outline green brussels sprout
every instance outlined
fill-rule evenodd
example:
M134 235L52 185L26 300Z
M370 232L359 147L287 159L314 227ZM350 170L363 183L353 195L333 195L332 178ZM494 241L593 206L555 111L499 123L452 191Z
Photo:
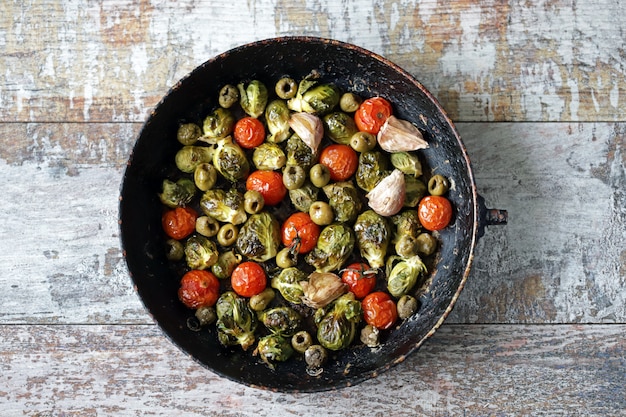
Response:
M312 150L297 134L293 134L287 141L286 148L286 154L287 158L286 165L297 165L308 171L315 161L316 156Z
M203 134L210 140L224 138L232 133L236 122L236 120L231 111L221 107L218 107L203 120Z
M236 246L239 252L250 259L260 262L266 261L276 256L280 242L280 227L278 222L269 212L261 211L263 212L251 215L245 223L241 226L238 237L236 242Z
M393 296L398 298L408 293L415 285L420 277L424 275L427 271L426 267L419 256L416 255L406 259L395 256L390 256L387 261L386 265L387 285L388 292Z
M215 148L212 146L204 146L188 145L183 147L175 154L175 163L178 169L186 173L193 173L198 165L212 161L215 153Z
M186 145L193 145L198 139L202 133L200 127L194 123L186 123L180 125L177 134L177 139L181 144Z
M318 197L319 189L312 184L308 181L304 181L306 182L299 188L293 190L289 190L289 196L292 203L297 210L308 213L310 209L311 205L315 203Z
M395 250L397 255L403 258L409 258L415 255L417 255L419 251L418 242L416 238L408 234L398 234L394 240L395 244Z
M181 241L171 238L165 241L165 250L166 258L171 261L180 261L184 256L184 247Z
M426 195L427 187L421 180L409 175L404 174L405 186L405 196L404 207L417 207L421 199Z
M227 191L220 189L210 189L204 193L200 201L200 207L204 213L218 221L225 223L231 223L237 225L244 223L247 218L244 206L244 197L240 192L233 188Z
M274 143L265 142L254 149L252 158L253 162L257 169L262 170L277 170L282 168L286 162L286 155L280 146Z
M405 210L391 217L391 221L396 227L395 237L394 242L402 235L409 235L416 238L421 231L422 227L418 217L418 214L416 210Z
M298 331L302 323L302 316L297 311L290 307L286 306L281 306L265 310L259 314L259 318L261 322L272 334L279 334L286 337L291 337Z
M330 183L322 188L329 201L329 203L335 215L335 220L339 222L353 222L357 217L362 207L362 203L357 190L351 182L339 182L335 183Z
M273 288L279 291L283 298L287 301L294 304L301 304L303 295L304 295L303 289L300 283L308 279L307 273L296 267L289 267L281 270L279 274L272 278L270 285Z
M354 339L358 325L361 321L362 313L361 303L355 298L353 293L348 292L337 299L326 313L325 309L320 309L316 312L317 334L318 341L324 348L335 351L346 348L351 344Z
M422 167L420 161L415 153L409 152L396 152L391 154L390 159L391 163L394 167L402 172L408 176L418 177L422 175Z
M255 311L259 312L264 310L272 302L275 297L275 292L271 287L266 287L263 291L250 297L249 302L249 306Z
M303 100L303 94L318 83L317 79L321 76L318 72L313 71L303 78L298 84L297 89L294 95L288 99L287 104L289 109L298 112L306 111L310 113L314 113L314 109Z
M245 83L239 83L237 86L240 96L240 104L245 113L252 117L257 118L263 114L268 101L268 91L266 86L259 80L251 80L246 87Z
M337 143L349 145L352 136L359 131L353 118L344 112L332 112L323 117L323 119L329 138Z
M186 178L182 178L174 182L167 179L164 180L162 186L162 193L159 194L160 201L165 205L171 208L181 207L187 205L194 197L196 190L194 182Z
M391 239L392 231L386 219L372 210L367 210L359 215L354 225L354 229L356 236L356 240L361 256L365 258L373 269L384 267L388 246Z
M275 366L274 362L283 362L289 359L293 355L294 351L289 339L277 334L272 334L260 338L255 352L259 355L262 360L273 370Z
M355 175L357 185L362 189L369 192L391 172L388 169L388 159L382 152L374 151L368 151L360 153L359 161Z
M244 297L240 297L232 291L226 291L217 299L216 308L217 320L216 324L218 339L223 346L233 346L240 345L245 351L255 343L255 331L258 325L258 321L256 313L250 308L247 301Z
M229 84L225 84L221 89L218 96L218 102L221 107L226 108L230 108L239 101L239 94L238 90L236 86Z
M317 272L328 272L340 269L342 265L349 257L354 249L355 241L354 233L351 228L343 224L331 224L322 229L315 248L305 256L306 262L314 267Z
M232 141L232 137L230 136L218 140L216 149L214 151L212 160L215 167L227 180L234 183L247 177L250 170L250 165L244 152L239 145Z
M339 104L340 98L340 90L333 84L325 83L311 86L303 92L299 90L295 97L288 101L288 105L290 109L300 112L314 113L322 115L327 113L334 109Z
M212 273L219 279L228 279L231 275L236 266L242 261L241 255L237 254L232 250L227 251L219 254L217 261L211 268Z
M291 132L289 123L290 115L291 114L284 100L277 99L270 102L267 106L265 112L265 117L267 128L269 132L269 136L267 137L267 141L273 143L281 143L289 137Z
M217 262L219 254L215 244L207 238L201 235L192 235L185 243L184 251L187 264L191 269L203 270L208 269L214 265Z

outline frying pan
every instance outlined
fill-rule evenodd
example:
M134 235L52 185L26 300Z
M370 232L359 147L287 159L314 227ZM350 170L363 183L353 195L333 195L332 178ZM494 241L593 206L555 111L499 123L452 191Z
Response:
M386 59L362 48L339 41L308 37L281 37L246 44L210 59L178 82L156 106L140 132L124 174L119 205L121 241L127 266L139 296L152 317L174 344L214 373L249 386L284 392L310 392L327 390L353 385L384 372L417 350L436 330L450 313L468 277L476 243L487 224L504 224L507 220L506 210L488 210L477 192L466 149L452 122L434 97L411 75ZM439 233L440 250L435 263L430 270L432 280L428 289L419 299L420 309L387 334L379 348L370 348L359 344L331 355L319 376L308 375L303 359L292 359L271 369L258 358L240 349L220 346L214 330L197 331L186 324L193 313L177 299L180 276L168 265L163 244L165 239L160 222L162 207L158 197L163 179L175 174L174 155L181 145L174 139L180 122L201 121L216 105L219 90L225 83L236 84L244 80L258 79L271 86L286 73L298 81L316 69L324 81L334 82L342 91L352 91L364 97L380 95L391 100L397 117L411 121L421 128L431 147L420 152L426 166L449 178L453 185L448 196L455 209L453 224Z

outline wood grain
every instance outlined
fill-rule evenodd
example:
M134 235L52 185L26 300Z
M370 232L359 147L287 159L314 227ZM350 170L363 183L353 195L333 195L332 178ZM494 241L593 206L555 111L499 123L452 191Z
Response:
M173 84L202 62L237 45L275 36L307 35L331 38L354 43L388 58L413 74L438 97L455 121L620 121L626 116L626 79L625 54L622 41L626 32L625 3L613 0L570 1L564 0L530 2L409 0L400 3L390 0L364 0L357 2L260 0L255 2L127 0L62 2L43 0L36 2L4 2L0 16L0 104L0 121L105 121L143 121L150 110Z

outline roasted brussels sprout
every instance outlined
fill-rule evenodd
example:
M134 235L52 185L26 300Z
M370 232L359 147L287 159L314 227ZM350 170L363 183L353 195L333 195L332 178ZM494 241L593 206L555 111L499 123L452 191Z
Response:
M392 165L397 169L406 174L414 177L418 177L422 175L422 167L417 155L411 152L396 152L391 154L390 159Z
M275 91L278 97L282 99L289 99L293 98L296 94L298 90L298 85L294 79L290 77L284 76L278 80L275 86Z
M323 117L324 124L329 138L337 143L349 145L352 137L358 130L353 118L344 112L331 112Z
M219 105L224 108L229 108L239 101L239 94L238 90L236 86L229 84L225 84L221 89L219 93L218 100Z
M397 255L403 258L409 258L419 253L417 239L409 234L397 234L395 241L395 250Z
M217 171L214 166L210 163L203 163L198 165L194 171L194 182L197 188L202 191L206 191L214 187L217 180Z
M335 85L328 83L314 85L302 92L300 87L296 96L288 101L288 105L290 109L300 112L315 113L321 115L328 113L338 105L340 100L340 94L339 90ZM303 86L302 82L299 86Z
M304 293L302 299L303 303L308 306L314 308L321 308L326 306L339 297L347 292L347 287L339 276L330 272L314 272L309 275L308 281L300 282Z
M231 111L222 107L218 107L203 120L203 131L204 135L209 141L217 139L224 138L232 133L236 120Z
M347 92L343 94L342 93L339 104L341 110L347 113L352 113L356 111L362 102L362 98L354 93L350 92Z
M177 132L177 139L181 144L186 145L193 145L198 139L202 133L200 127L194 123L186 123L180 125Z
M212 162L215 167L227 180L234 183L247 177L250 171L250 165L244 152L238 144L234 143L231 136L217 140L217 146L213 154Z
M409 175L404 174L405 188L405 196L404 207L417 207L420 201L426 194L427 187L421 180Z
M395 225L396 229L395 237L394 242L400 236L405 235L409 235L416 238L421 231L422 227L419 221L418 215L416 210L405 210L391 217L391 222Z
M245 223L240 228L236 243L236 247L240 253L249 258L258 262L264 262L276 256L280 242L280 227L278 221L268 212L263 211L259 213L251 215Z
M206 326L212 324L216 321L217 317L215 307L204 306L197 309L195 313L195 316L201 326Z
M304 354L307 349L312 345L313 340L310 334L306 330L302 330L295 333L291 339L291 344L295 351L299 353Z
M265 142L254 149L252 158L253 162L257 169L262 170L277 170L282 168L286 162L286 156L281 147L274 143Z
M359 156L359 162L355 176L357 185L362 189L369 192L391 172L388 169L388 159L382 152L374 151L370 151L368 152L362 152Z
M387 221L384 217L379 215L372 210L367 210L359 215L354 225L354 229L356 236L356 240L361 256L365 258L373 269L384 267L388 246L391 239L392 231Z
M427 272L426 267L419 256L416 255L406 259L395 256L389 257L386 264L387 288L390 294L395 297L400 297L408 293L415 285L420 277Z
M217 220L210 216L199 216L196 220L196 232L204 236L209 237L213 237L218 233L220 226Z
M283 362L287 360L292 356L294 351L292 347L289 339L277 334L272 334L260 338L255 352L259 355L262 360L273 370L275 366L274 362Z
M266 86L259 80L252 80L247 85L244 83L239 83L237 87L239 91L240 99L240 104L245 113L252 117L257 118L264 113L268 100L268 91Z
M348 347L354 339L358 325L361 320L362 314L361 303L355 298L353 293L348 292L337 299L331 306L328 312L324 312L325 309L321 309L316 313L317 331L317 338L319 342L324 348L335 351ZM318 317L323 314L321 321Z
M175 239L170 238L166 242L166 258L171 261L178 261L182 259L184 255L184 248L183 243Z
M319 189L307 181L299 188L293 190L289 190L289 196L292 203L297 210L304 212L309 212L311 205L316 202L319 191Z
M186 173L193 173L199 164L212 162L215 152L215 148L211 146L187 145L182 147L175 155L175 163L178 169Z
M258 321L256 313L250 308L247 301L244 297L240 297L230 290L222 294L218 299L216 305L217 321L216 326L218 334L218 339L222 345L229 346L240 345L245 351L255 343L255 331L258 325Z
M437 248L437 239L429 233L423 233L419 234L416 238L416 241L418 252L423 254L427 256L433 254Z
M159 194L160 201L165 205L171 208L181 207L187 205L194 197L196 190L194 182L186 178L182 178L174 182L165 178L162 184L162 193Z
M259 312L265 310L275 297L275 291L271 288L268 287L258 294L254 295L250 297L249 304L251 308L255 311Z
M226 223L231 223L234 225L239 225L246 221L247 217L244 207L244 197L240 192L233 188L227 191L220 189L210 189L204 193L200 201L200 207L204 213L221 222Z
M342 265L348 258L352 252L355 244L355 240L354 233L350 227L343 224L331 224L322 229L315 248L307 254L305 260L316 269L317 272L327 272L340 269Z
M204 270L210 268L217 262L219 254L215 245L211 240L201 235L192 235L185 243L184 251L187 264L191 269Z
M357 217L362 207L362 203L358 195L357 190L351 182L343 182L331 183L323 187L323 190L335 215L335 220L339 222L353 222Z
M302 323L302 316L297 311L290 307L286 306L279 306L262 311L259 317L261 322L271 333L278 334L287 337L293 336L299 329Z
M432 195L442 195L446 193L449 189L450 185L448 179L442 175L438 174L433 176L432 176L428 182L428 192Z
M212 273L219 279L228 279L231 275L236 266L242 261L241 255L237 254L232 250L228 250L219 254L217 261L211 268Z
M287 140L286 151L287 158L286 165L297 165L302 167L303 169L308 170L314 163L316 156L311 149L298 135L294 134Z
M289 121L291 114L285 101L278 99L270 102L265 109L265 117L267 128L269 132L267 139L268 142L273 143L281 143L289 137L291 132L290 129Z
M271 287L279 291L283 298L290 303L301 304L304 293L300 282L306 281L308 277L306 273L300 269L295 267L289 267L282 270L279 274L272 278L271 283Z

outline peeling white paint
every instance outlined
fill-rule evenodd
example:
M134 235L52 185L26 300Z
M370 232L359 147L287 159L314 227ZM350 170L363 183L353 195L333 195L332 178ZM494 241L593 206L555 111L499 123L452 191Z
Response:
M610 90L609 95L609 101L612 107L613 107L617 109L619 108L619 87L618 83L614 81L613 84L613 88Z

